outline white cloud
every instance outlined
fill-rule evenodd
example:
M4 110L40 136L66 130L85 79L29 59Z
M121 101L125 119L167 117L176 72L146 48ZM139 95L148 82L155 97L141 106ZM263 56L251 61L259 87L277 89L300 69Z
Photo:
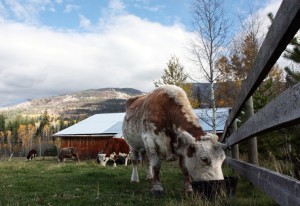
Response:
M124 3L120 0L110 0L109 3L109 8L113 10L120 11L124 10L125 8L125 7Z
M2 2L0 0L0 16L7 16L7 13L4 6Z
M184 46L189 33L183 28L177 25L167 27L160 24L147 21L132 15L119 15L107 20L106 25L99 30L83 33L58 31L44 27L29 26L24 24L0 21L0 97L1 101L9 98L35 98L39 96L57 95L71 91L77 91L86 89L108 87L131 87L145 91L150 91L153 87L153 80L160 77L163 69L172 54L178 56L183 65L189 65L186 61L187 52ZM90 22L82 16L86 22L81 26L90 26Z
M66 4L65 6L64 13L70 13L74 11L78 11L80 8L80 6L73 4Z
M89 29L91 25L91 21L83 15L79 15L80 21L80 27L87 30Z
M39 13L44 11L48 9L47 8L49 5L51 10L52 6L52 2L48 0L31 1L23 2L25 1L15 0L8 0L10 1L6 1L7 9L8 10L10 10L14 17L16 19L20 21L32 24L37 24L38 22L38 17Z

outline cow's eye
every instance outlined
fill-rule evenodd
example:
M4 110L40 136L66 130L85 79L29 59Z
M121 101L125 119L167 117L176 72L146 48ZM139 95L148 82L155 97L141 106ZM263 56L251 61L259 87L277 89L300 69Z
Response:
M201 157L201 160L204 162L208 162L208 158L206 157Z
M211 165L212 163L211 159L209 158L211 157L201 157L201 160L207 165Z

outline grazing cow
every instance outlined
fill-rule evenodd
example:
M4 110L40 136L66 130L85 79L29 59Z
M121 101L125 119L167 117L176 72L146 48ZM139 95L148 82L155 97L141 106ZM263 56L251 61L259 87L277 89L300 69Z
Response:
M105 166L107 161L111 159L114 163L114 167L116 166L116 162L119 158L120 157L125 158L125 165L127 165L129 157L129 147L125 140L121 138L112 138L108 140L105 146L101 152L99 153L98 154L97 158L97 162L104 166Z
M77 148L75 147L65 147L67 148L62 148L60 151L60 153L58 157L59 161L62 162L63 162L65 158L75 158L76 161L78 161L78 155Z
M151 192L155 195L160 195L164 193L160 180L160 156L170 161L179 158L179 162L184 178L185 193L193 193L190 180L190 175L194 181L203 180L217 180L224 179L221 166L225 158L225 154L223 150L226 146L218 142L218 136L209 133L205 134L199 123L198 118L195 114L185 93L181 88L173 85L166 85L160 87L148 94L132 98L127 101L126 108L126 114L123 123L123 134L130 147L131 155L132 168L131 182L138 182L139 180L137 169L138 152L146 152L149 163L148 177L152 177L152 185Z
M37 151L35 149L31 149L28 154L26 158L28 159L26 160L31 160L37 156Z

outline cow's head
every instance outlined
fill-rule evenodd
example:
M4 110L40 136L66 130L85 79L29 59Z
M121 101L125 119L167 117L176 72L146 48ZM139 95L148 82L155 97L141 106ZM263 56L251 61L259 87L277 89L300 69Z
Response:
M182 156L183 158L182 164L186 167L190 175L194 181L207 180L220 180L224 179L221 166L225 158L225 154L223 149L224 145L217 141L218 137L215 135L208 133L204 136L201 137L201 141L197 141L188 133L184 131L180 131L178 134L178 151L177 149L178 154Z
M108 158L107 159L106 154L100 153L98 153L97 158L97 162L103 166L105 166Z

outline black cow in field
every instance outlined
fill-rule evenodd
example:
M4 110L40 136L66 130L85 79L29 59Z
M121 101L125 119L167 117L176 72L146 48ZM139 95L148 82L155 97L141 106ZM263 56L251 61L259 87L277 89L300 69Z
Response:
M37 156L37 151L35 149L31 149L26 157L28 159L26 160L31 160Z
M63 162L65 158L74 158L77 162L78 160L78 152L76 147L65 147L67 148L63 148L60 150L60 154L58 156L59 161L62 162Z

